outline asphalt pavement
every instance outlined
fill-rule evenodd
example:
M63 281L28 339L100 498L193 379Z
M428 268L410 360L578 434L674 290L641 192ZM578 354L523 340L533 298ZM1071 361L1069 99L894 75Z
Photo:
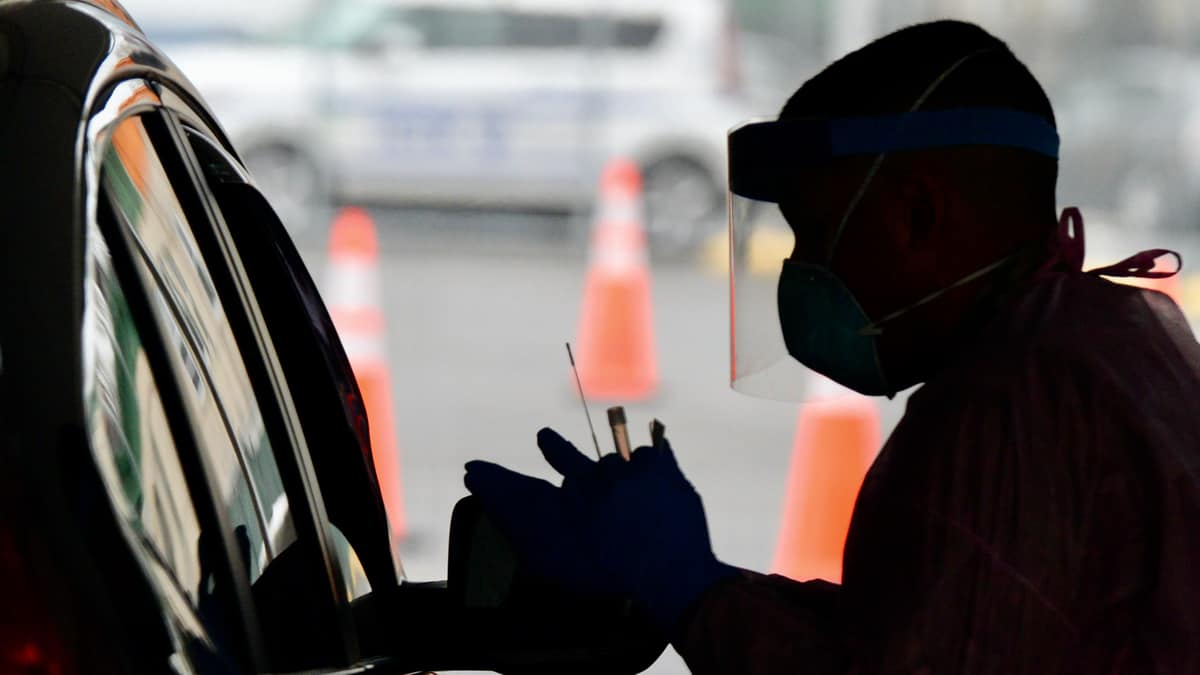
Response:
M376 211L387 335L408 534L399 547L409 580L445 579L450 515L455 502L465 495L463 465L474 458L486 459L528 474L556 479L536 448L535 433L543 426L553 427L589 452L590 434L570 374L564 343L575 339L587 261L585 246L550 217L513 215L446 218L446 214ZM682 468L703 498L715 551L727 563L762 571L768 570L775 549L798 405L749 398L728 389L728 280L689 260L652 263L652 291L661 385L656 395L643 402L590 401L593 419L603 426L606 405L625 404L635 445L647 442L646 423L656 417L663 421ZM320 236L308 236L299 243L315 278L324 278L326 256ZM650 672L662 674L687 672L671 651ZM884 404L885 428L900 416L898 403ZM605 445L605 427L597 433Z

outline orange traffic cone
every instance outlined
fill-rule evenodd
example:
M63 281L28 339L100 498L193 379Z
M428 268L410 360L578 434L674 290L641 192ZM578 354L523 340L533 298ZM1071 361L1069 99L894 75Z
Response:
M657 389L658 377L646 237L643 224L642 181L638 167L630 161L617 159L610 162L603 172L598 200L598 210L593 226L589 267L586 279L577 344L577 361L580 381L587 396L604 400L637 400L649 397Z
M866 473L878 450L881 438L879 416L875 402L822 378L826 390L802 405L800 409L778 543L771 571L798 580L819 578L839 583L841 577L842 554L854 504Z
M327 297L330 312L358 383L368 419L370 439L376 472L394 539L400 540L406 531L402 496L399 453L395 435L389 373L384 335L385 322L381 308L377 239L374 224L365 209L351 207L343 209L331 225Z

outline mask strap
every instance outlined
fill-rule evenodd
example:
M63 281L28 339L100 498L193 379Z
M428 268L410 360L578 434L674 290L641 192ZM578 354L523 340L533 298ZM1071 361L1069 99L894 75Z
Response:
M994 272L1007 263L1013 258L1015 254L1007 256L988 265L962 278L950 285L932 293L913 303L891 313L867 325L859 331L859 335L866 336L877 336L882 334L882 325L918 308L932 302L949 292L979 279L990 273Z
M1182 256L1178 252L1168 249L1151 249L1140 252L1117 263L1088 271L1089 275L1129 278L1163 279L1179 274L1183 266ZM1057 232L1057 240L1063 260L1073 272L1082 270L1085 256L1085 240L1082 215L1077 207L1067 207L1061 215ZM1157 260L1165 256L1175 257L1175 269L1171 271L1155 271Z
M1117 277L1134 277L1150 279L1159 279L1168 278L1179 274L1182 269L1183 263L1181 255L1175 251L1167 249L1152 249L1140 252L1115 264L1088 271L1090 275ZM1158 258L1169 255L1174 257L1176 262L1175 270L1170 271L1154 271Z
M825 259L827 267L832 268L833 257L848 222L873 181L888 153L884 152L876 156L866 176L845 210L829 246ZM967 54L952 64L927 87L908 110L909 113L917 112L940 85L955 71L966 62L974 57L997 50L993 47L987 47Z
M1082 270L1086 251L1083 216L1077 207L1066 207L1061 214L1057 230L1057 244L1063 260L1071 271L1078 271Z
M1077 207L1067 207L1062 212L1055 235L1061 258L1071 269L1077 271L1082 268L1085 248L1085 243L1082 214ZM947 287L931 294L912 304L895 311L859 330L861 335L882 335L882 325L900 316L937 299L948 292L978 279L996 270L1014 258L1020 252L1009 255L973 273L966 276ZM1093 271L1093 275L1100 273L1116 276L1129 276L1131 275L1113 273L1112 270L1124 270L1134 268L1137 264L1145 265L1144 260L1138 257L1156 253L1149 263L1153 268L1153 259L1163 254L1170 253L1177 256L1173 251L1157 250L1141 253L1111 267ZM1151 273L1150 274L1169 276L1174 273Z

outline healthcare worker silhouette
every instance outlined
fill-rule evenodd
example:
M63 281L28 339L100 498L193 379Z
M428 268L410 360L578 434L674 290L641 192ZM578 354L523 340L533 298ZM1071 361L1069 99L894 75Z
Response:
M846 545L841 585L763 575L722 564L711 550L701 501L680 471L670 446L638 448L628 464L613 455L595 463L549 429L537 435L546 460L564 476L560 487L483 462L470 462L465 479L531 569L568 589L629 595L651 614L695 673L1200 673L1200 350L1179 308L1163 294L1114 283L1100 276L1148 276L1162 251L1145 252L1106 269L1084 273L1082 216L1055 205L1058 141L1052 109L1039 83L1003 43L975 25L945 21L901 29L839 60L802 85L775 121L742 127L730 134L731 199L776 203L795 233L796 245L778 280L778 321L789 356L860 392L883 396L922 383L860 489Z

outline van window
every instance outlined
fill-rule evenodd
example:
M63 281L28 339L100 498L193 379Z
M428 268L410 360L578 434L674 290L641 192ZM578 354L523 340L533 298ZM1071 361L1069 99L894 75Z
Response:
M506 46L514 48L576 48L584 45L584 21L578 16L560 14L517 12L506 12L504 18L506 33Z
M464 9L429 7L421 7L398 11L394 16L416 32L421 45L427 49L475 49L504 47L506 40L505 18L502 13L485 9Z
M617 48L630 49L645 49L654 45L657 41L662 29L662 23L659 19L618 19L613 22L612 37L612 46Z
M388 21L379 23L373 30L383 32L391 29L387 25L401 24L415 35L417 41L423 48L432 50L493 49L562 49L580 48L585 45L585 21L582 15L560 13L496 10L485 8L448 8L431 6L396 10Z
M434 4L390 9L381 3L333 2L318 9L280 35L283 41L323 47L342 48L365 44L386 44L397 35L408 35L411 42L408 46L431 50L514 49L574 49L589 46L603 46L622 49L647 49L656 44L664 26L661 18L651 16L621 17L607 16L599 11L574 13L516 10L482 7L447 7Z

